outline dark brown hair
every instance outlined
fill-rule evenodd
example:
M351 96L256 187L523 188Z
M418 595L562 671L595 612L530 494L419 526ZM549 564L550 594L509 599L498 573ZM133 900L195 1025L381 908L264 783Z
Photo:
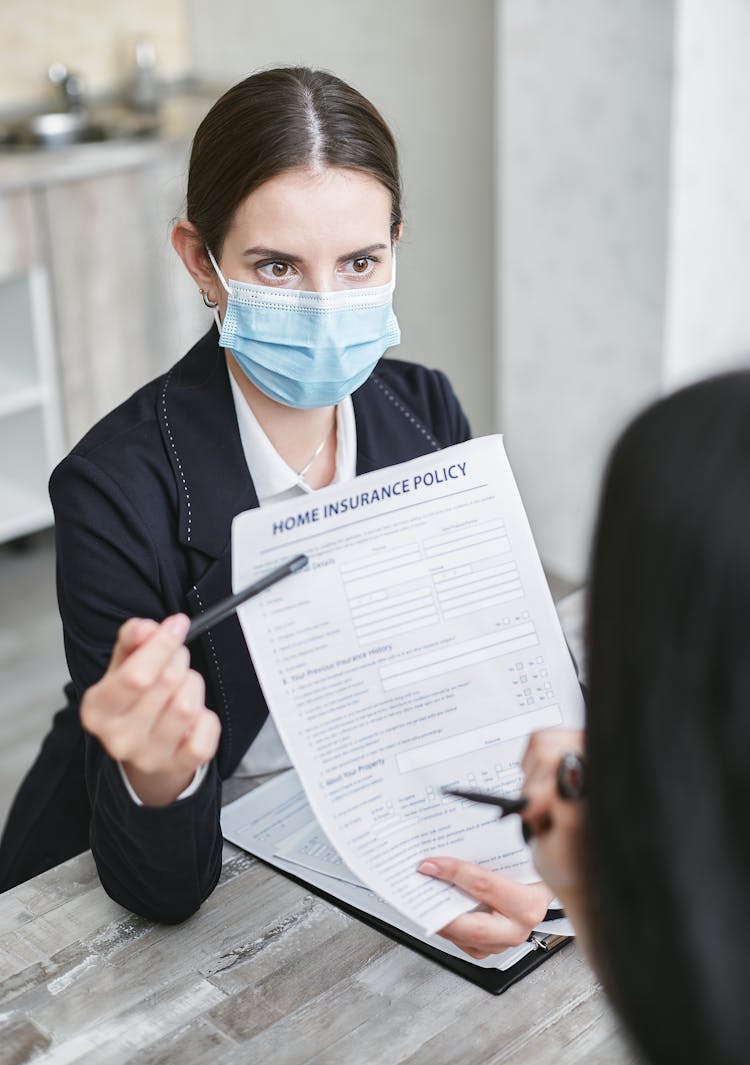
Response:
M250 193L271 178L290 169L320 166L343 167L366 172L379 180L391 194L391 234L394 238L402 220L400 180L396 145L388 126L373 105L361 93L330 73L299 67L290 67L258 72L232 87L214 105L199 126L193 141L187 191L187 219L195 226L203 243L218 257L236 209Z
M587 638L590 689L587 714L589 882L594 896L593 933L600 975L650 1062L701 1065L746 1065L747 1046L750 852L747 812L750 807L750 499L750 372L741 371L698 382L661 400L638 417L621 438L609 462L594 541Z

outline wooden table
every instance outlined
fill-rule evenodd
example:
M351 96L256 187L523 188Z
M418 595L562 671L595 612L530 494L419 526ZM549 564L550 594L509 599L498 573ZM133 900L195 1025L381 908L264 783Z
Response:
M264 1065L500 1065L624 1065L636 1062L590 969L571 945L497 998L351 918L227 843L221 882L197 915L178 927L155 925L122 909L102 891L90 851L0 896L0 1061L5 1065L82 1062L100 1065L136 1062L140 1065L204 1065L212 1061Z
M344 914L275 871L227 843L221 882L196 916L179 926L159 926L129 913L105 896L90 851L0 896L0 1061L3 1065L88 1063L92 1065L204 1065L215 1060L223 1065L467 1065L636 1065L638 1058L627 1046L594 976L572 945L497 998ZM569 643L581 662L582 598L577 594L557 605ZM253 784L234 779L224 784L224 800L231 801Z

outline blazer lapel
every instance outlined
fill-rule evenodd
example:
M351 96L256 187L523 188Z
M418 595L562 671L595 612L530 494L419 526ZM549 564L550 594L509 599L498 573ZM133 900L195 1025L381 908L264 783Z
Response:
M185 546L214 558L223 554L229 542L232 517L242 511L259 505L243 453L224 353L218 345L218 331L213 327L168 375L161 395L158 412L166 450L173 470L179 498L178 540Z
M193 584L185 593L193 617L231 593L231 523L236 514L260 505L242 448L225 357L218 343L218 331L213 327L169 374L159 401L159 418L178 493L178 536L186 555ZM267 711L236 614L200 637L194 650L196 663L207 678L211 709L218 713L223 726L218 765L222 778L231 774L264 722Z

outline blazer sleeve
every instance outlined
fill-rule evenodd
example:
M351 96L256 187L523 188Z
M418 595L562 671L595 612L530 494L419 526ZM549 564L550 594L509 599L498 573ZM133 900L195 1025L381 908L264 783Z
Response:
M446 375L440 371L433 371L436 390L439 395L442 408L441 415L445 425L443 432L443 438L446 442L446 446L464 442L473 437L468 419L459 402Z
M78 698L105 673L118 628L129 616L161 618L184 608L172 572L175 549L160 549L143 515L151 506L163 513L169 502L154 489L153 498L132 501L114 479L88 458L75 454L64 460L51 477L50 490L56 522L58 597L70 673ZM118 768L95 738L85 733L85 777L91 807L90 842L102 884L109 895L125 907L152 920L174 923L191 916L213 889L221 871L220 780L214 761L197 792L164 808L140 807L129 797Z

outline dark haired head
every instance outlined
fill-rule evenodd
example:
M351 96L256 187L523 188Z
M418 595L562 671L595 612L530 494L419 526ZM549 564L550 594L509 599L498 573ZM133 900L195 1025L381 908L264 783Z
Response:
M297 168L344 167L364 172L381 181L391 194L391 235L395 239L402 220L400 181L396 145L388 126L373 105L356 90L330 73L298 67L268 70L253 75L228 90L209 111L196 132L192 146L187 193L187 216L202 241L218 257L236 209L251 192L275 175Z
M750 832L745 819L750 806L750 372L737 372L701 382L660 401L638 418L624 434L610 459L595 537L587 632L590 685L588 720L590 872L595 899L594 943L607 986L630 1028L654 1061L726 1064L746 1061L746 958L750 945Z

